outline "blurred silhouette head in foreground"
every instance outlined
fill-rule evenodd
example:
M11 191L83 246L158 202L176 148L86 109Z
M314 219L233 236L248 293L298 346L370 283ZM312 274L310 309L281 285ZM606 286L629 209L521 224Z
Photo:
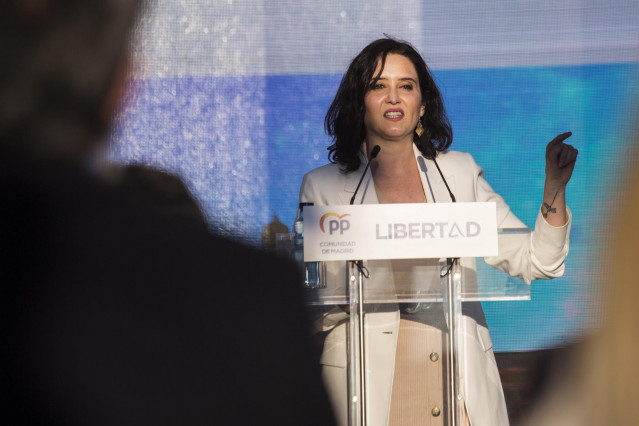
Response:
M155 199L142 200L135 189L110 185L83 166L106 135L126 82L129 34L140 8L137 0L8 0L0 3L0 189L0 363L2 370L0 393L0 424L130 425L153 424L227 424L334 425L317 364L313 364L307 340L308 324L298 277L292 264L207 233L200 222L165 213Z
M0 57L3 63L0 69L0 141L2 148L25 155L50 158L57 157L78 161L84 160L105 136L123 91L128 65L128 48L131 30L140 11L142 2L135 0L5 0L0 7Z

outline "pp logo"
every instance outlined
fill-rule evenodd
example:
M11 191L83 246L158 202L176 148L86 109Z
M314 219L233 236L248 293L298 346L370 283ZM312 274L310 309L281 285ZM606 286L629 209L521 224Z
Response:
M328 231L329 235L334 235L332 234L338 231L341 235L350 228L350 221L342 218L346 217L351 215L349 214L339 215L336 213L331 212L323 215L320 219L320 228L323 233L326 233L325 222L328 226Z

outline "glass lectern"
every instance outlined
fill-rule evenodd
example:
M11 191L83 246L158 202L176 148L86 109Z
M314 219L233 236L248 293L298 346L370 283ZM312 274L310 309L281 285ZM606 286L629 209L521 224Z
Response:
M424 424L467 425L464 401L466 397L463 385L468 366L463 362L465 348L464 329L469 317L479 324L484 316L477 301L530 300L530 285L497 269L499 256L479 257L326 261L321 263L322 288L307 288L307 301L315 315L317 331L328 333L322 362L342 372L345 380L343 392L331 395L338 417L347 418L349 425L386 425L391 418L395 424L410 424L410 418L422 418ZM530 228L498 229L498 248L525 244L530 238ZM333 381L343 379L331 377Z

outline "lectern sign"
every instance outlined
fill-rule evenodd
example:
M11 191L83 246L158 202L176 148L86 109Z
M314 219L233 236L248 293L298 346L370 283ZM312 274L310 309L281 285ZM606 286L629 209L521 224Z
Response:
M480 257L497 255L496 203L485 203L443 203L322 206L309 206L304 209L304 261L358 260L457 257Z

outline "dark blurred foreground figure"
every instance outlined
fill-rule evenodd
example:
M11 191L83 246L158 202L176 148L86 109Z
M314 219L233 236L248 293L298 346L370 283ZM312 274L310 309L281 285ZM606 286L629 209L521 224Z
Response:
M100 170L101 174L111 183L124 191L136 202L153 205L159 212L185 220L194 220L207 227L207 220L199 203L179 176L170 172L142 164L133 163L120 166L105 167Z
M137 2L126 0L18 0L3 2L0 13L0 196L0 353L1 371L0 424L130 425L149 424L333 425L333 417L307 345L307 322L296 274L288 263L208 234L197 220L183 220L158 212L156 206L137 200L86 171L84 164L104 136L126 77L126 50L129 32L140 9Z

